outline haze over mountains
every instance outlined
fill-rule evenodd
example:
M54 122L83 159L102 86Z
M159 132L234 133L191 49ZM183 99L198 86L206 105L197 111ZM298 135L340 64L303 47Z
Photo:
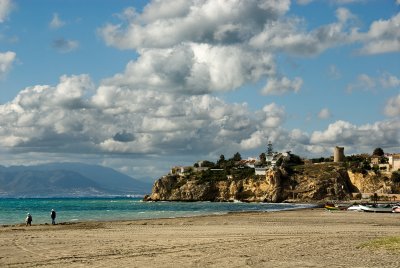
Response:
M0 166L0 197L59 197L82 196L131 195L142 195L151 192L151 184L140 181L112 169L96 165L91 165L76 163L52 163L34 166L14 166L8 167Z

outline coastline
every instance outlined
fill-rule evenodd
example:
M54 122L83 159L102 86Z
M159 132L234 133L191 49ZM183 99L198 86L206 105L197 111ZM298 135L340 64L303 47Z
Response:
M78 267L85 266L110 267L286 267L397 267L400 260L400 248L393 250L382 248L370 248L368 243L376 239L399 236L400 215L392 214L374 214L344 211L330 212L320 208L266 212L236 212L220 215L126 221L86 222L59 224L54 226L45 224L28 227L16 225L0 227L0 267L54 266Z
M323 203L315 203L314 206L306 207L286 208L288 209L265 211L233 211L219 212L215 212L208 214L204 214L185 216L175 216L167 217L149 218L127 219L123 219L97 220L75 221L69 221L59 222L55 225L62 225L60 226L68 225L81 224L88 225L98 223L119 223L141 221L166 220L171 219L207 217L230 215L231 214L233 215L238 214L238 215L250 213L250 214L267 213L274 213L284 211L291 211L315 209L324 207ZM16 223L14 224L0 224L0 228L17 227L26 227L26 223ZM45 222L47 223L40 223L36 224L34 222L29 228L33 226L49 226L52 224ZM301 204L299 203L292 203L295 204ZM159 202L164 202L163 200Z
M25 217L28 212L33 216L33 224L41 224L50 223L49 212L52 208L59 212L57 216L57 222L105 221L120 220L129 220L180 217L184 217L201 215L224 214L233 211L252 211L279 210L303 207L310 207L315 205L308 203L256 203L234 202L175 202L171 201L151 202L144 202L139 199L123 198L113 199L115 198L93 198L89 199L84 198L80 199L31 199L23 200L17 199L2 201L2 208L0 212L0 227L4 225L13 225L24 224Z

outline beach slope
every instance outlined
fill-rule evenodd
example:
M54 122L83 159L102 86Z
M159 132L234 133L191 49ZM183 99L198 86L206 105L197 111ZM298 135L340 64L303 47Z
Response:
M7 267L194 267L397 267L400 262L399 245L390 248L381 243L373 243L379 239L400 236L400 215L390 214L373 214L341 211L329 212L322 209L305 209L305 210L259 213L242 213L214 216L206 216L186 218L107 222L88 222L71 224L20 226L0 226L0 267Z

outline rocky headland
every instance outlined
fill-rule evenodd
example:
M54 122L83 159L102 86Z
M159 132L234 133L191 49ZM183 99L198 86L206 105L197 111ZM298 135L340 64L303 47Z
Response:
M305 202L312 202L326 200L348 200L363 193L370 193L389 194L400 193L400 184L390 179L390 175L378 173L371 171L361 173L352 171L343 163L334 163L307 164L292 166L281 166L267 169L264 175L256 175L252 174L244 176L227 176L221 171L204 171L190 172L183 175L171 174L163 176L154 183L151 194L144 197L144 201L205 201L228 202L238 200L244 202L282 202L286 201Z

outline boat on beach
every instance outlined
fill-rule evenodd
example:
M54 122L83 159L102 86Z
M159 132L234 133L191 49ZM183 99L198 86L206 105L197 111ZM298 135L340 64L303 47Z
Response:
M325 205L325 209L330 211L339 210L341 210L339 208L333 205Z
M347 208L348 211L354 211L361 212L363 211L361 207L359 206L361 205L356 204L358 205L353 205Z
M359 205L361 210L365 212L383 213L391 213L393 210L393 206L389 204L375 204L373 205Z
M344 204L340 204L326 203L324 207L326 208L324 209L331 210L346 210L348 207L348 205Z
M400 205L397 205L393 207L392 210L393 213L400 213Z

